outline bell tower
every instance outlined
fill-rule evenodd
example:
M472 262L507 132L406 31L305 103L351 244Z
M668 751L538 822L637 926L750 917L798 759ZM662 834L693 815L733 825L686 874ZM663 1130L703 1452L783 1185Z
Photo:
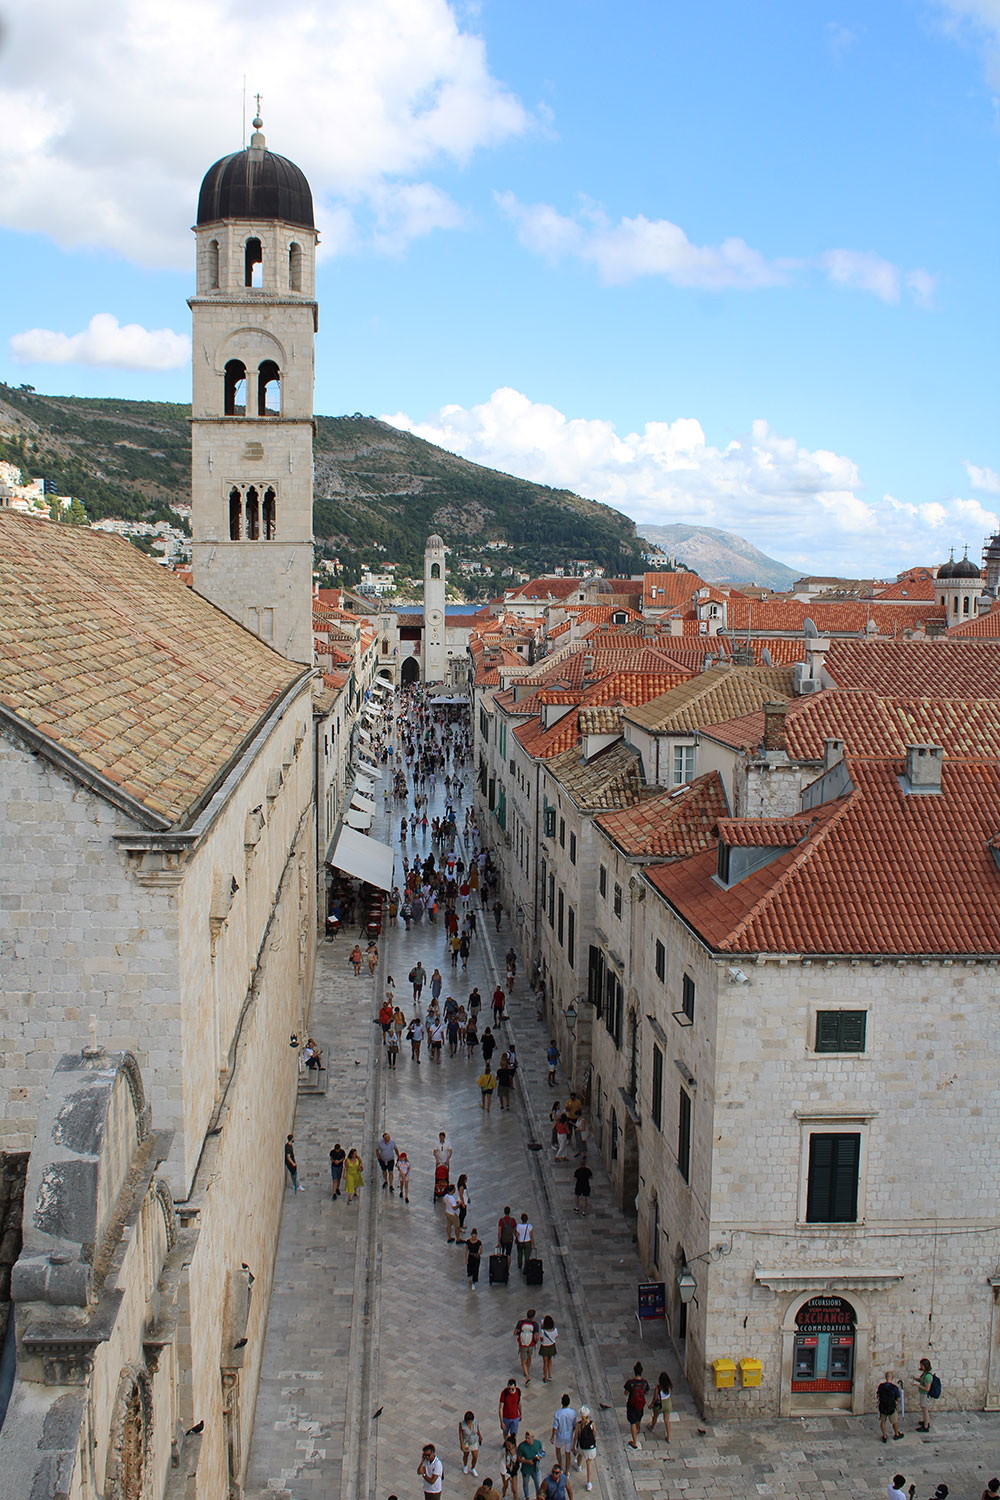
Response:
M290 659L307 665L313 662L312 607L313 534L312 530L314 337L318 324L314 277L317 240L310 187L303 173L292 162L267 150L259 113L249 148L220 160L209 170L201 186L196 226L197 258L196 294L189 302L193 318L192 483L193 578L195 590Z
M445 680L447 668L445 616L445 588L446 550L442 537L433 533L425 542L424 571L423 675L424 682L441 682Z

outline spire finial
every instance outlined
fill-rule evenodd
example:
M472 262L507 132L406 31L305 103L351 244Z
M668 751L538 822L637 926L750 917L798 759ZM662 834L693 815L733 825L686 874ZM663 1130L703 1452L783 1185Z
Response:
M266 144L262 129L263 124L261 112L261 95L258 91L254 96L256 103L256 112L253 122L254 132L251 138L251 149L264 149Z

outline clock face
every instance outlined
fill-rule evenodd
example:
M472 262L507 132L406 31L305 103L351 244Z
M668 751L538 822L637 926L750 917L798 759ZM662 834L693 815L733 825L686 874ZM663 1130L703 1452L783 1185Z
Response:
M436 608L428 611L427 620L432 625L439 625L443 619L442 611Z

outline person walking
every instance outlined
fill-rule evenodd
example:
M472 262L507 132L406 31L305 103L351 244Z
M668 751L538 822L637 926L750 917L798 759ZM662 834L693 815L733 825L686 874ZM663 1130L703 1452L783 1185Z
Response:
M672 1410L672 1383L667 1371L661 1371L653 1391L650 1408L651 1412L651 1418L647 1428L650 1433L654 1430L658 1417L662 1417L666 1441L670 1442L670 1421Z
M552 1360L557 1355L557 1346L558 1332L552 1315L546 1315L542 1320L539 1338L539 1347L542 1361L543 1375L543 1384L551 1381Z
M471 949L470 939L468 933L463 933L460 938L459 943L459 954L461 958L461 966L463 972L467 970L469 957Z
M470 1019L478 1027L479 1015L482 1005L482 998L477 985L469 994L467 1007Z
M518 1500L518 1485L520 1462L517 1456L517 1444L515 1439L509 1436L505 1436L503 1442L503 1451L502 1462L503 1468L501 1497L506 1497L509 1488L513 1500Z
M893 1477L888 1487L888 1500L908 1500L907 1492L905 1488L906 1481L904 1475L897 1473ZM910 1490L910 1496L911 1498L916 1486L911 1485Z
M382 1190L389 1189L390 1193L394 1194L395 1190L393 1177L398 1150L396 1144L388 1132L384 1132L376 1148L376 1155L382 1174Z
M589 1406L581 1405L573 1442L576 1465L578 1469L581 1465L585 1465L586 1482L585 1489L591 1492L593 1488L593 1465L596 1455L596 1430Z
M426 980L426 972L421 962L418 959L418 963L409 971L408 977L412 986L414 1004L419 1000Z
M505 1439L509 1438L516 1441L521 1417L521 1393L515 1378L511 1377L501 1391L499 1399L499 1418L501 1431Z
M524 1318L519 1319L514 1330L525 1385L531 1383L530 1371L532 1355L538 1339L540 1329L534 1308L529 1308Z
M537 1492L541 1500L573 1500L573 1494L568 1475L560 1465L556 1463L545 1478Z
M464 1039L467 1051L467 1060L472 1061L479 1042L476 1024L474 1018L469 1018L466 1024L465 1037Z
M505 1053L497 1070L496 1075L499 1107L501 1111L510 1111L514 1072Z
M388 1070L395 1070L399 1053L399 1036L394 1028L390 1028L385 1037L385 1051Z
M459 1226L459 1204L454 1185L449 1182L443 1201L446 1219L447 1239L448 1244L463 1242Z
M431 1061L440 1064L442 1056L442 1050L446 1035L445 1027L439 1015L437 1016L429 1031L430 1053Z
M633 1376L624 1383L626 1398L626 1416L630 1429L629 1447L638 1450L642 1445L639 1438L643 1414L649 1389L648 1383L643 1377L643 1367L641 1362L636 1362L633 1368Z
M517 1222L511 1213L510 1205L504 1207L503 1214L498 1222L498 1231L497 1240L499 1252L505 1256L509 1263L512 1257Z
M459 1226L460 1232L464 1230L469 1207L471 1203L471 1196L469 1192L467 1174L462 1173L458 1178L456 1185L456 1195L459 1206Z
M548 1075L548 1082L550 1087L556 1087L556 1070L558 1066L560 1056L558 1047L554 1038L553 1038L550 1043L547 1053Z
M519 1271L523 1269L526 1262L532 1258L534 1248L533 1235L533 1228L526 1213L523 1212L515 1229L515 1241L517 1249L517 1266Z
M487 1026L484 1031L481 1043L481 1049L484 1063L488 1069L491 1059L496 1050L496 1040L489 1026Z
M452 1147L445 1133L442 1129L439 1133L438 1144L432 1149L437 1168L447 1168L450 1164L453 1152Z
M405 1150L398 1153L396 1168L399 1180L401 1197L405 1203L409 1203L409 1192L410 1164Z
M356 943L349 956L349 962L352 964L355 977L360 976L363 957L362 951L359 944Z
M501 902L498 898L493 905L493 911L495 919L496 931L499 932L503 913L503 907Z
M884 1444L888 1442L887 1423L891 1422L894 1440L900 1439L903 1435L899 1429L897 1411L901 1393L900 1388L896 1382L891 1371L885 1371L884 1379L877 1387L876 1392L877 1408L879 1416L881 1440Z
M520 1464L520 1476L525 1500L527 1500L529 1482L533 1487L536 1500L540 1492L539 1464L544 1451L540 1442L532 1431L526 1430L522 1440L517 1447L517 1453Z
M474 1226L466 1243L466 1270L470 1285L470 1290L477 1291L483 1248L483 1242L478 1236L478 1231Z
M439 970L436 966L431 976L430 985L431 994L434 1001L438 1001L442 990L443 980Z
M554 1414L551 1439L555 1445L557 1462L563 1471L568 1473L573 1437L577 1420L577 1414L571 1403L571 1399L569 1393L564 1393L559 1407Z
M555 1123L555 1129L557 1145L553 1160L558 1161L566 1160L568 1156L568 1149L570 1138L570 1129L567 1114L564 1112L559 1115Z
M297 1165L294 1148L294 1136L289 1133L284 1146L284 1165L290 1180L293 1192L298 1192Z
M432 1444L426 1444L423 1449L422 1456L417 1471L423 1481L425 1500L440 1496L442 1492L443 1476L443 1464L436 1454L436 1447Z
M473 1500L502 1500L501 1492L495 1488L492 1477L487 1476L474 1493Z
M468 1410L459 1424L459 1442L463 1460L463 1474L470 1473L478 1477L477 1465L479 1450L482 1445L482 1437L479 1425L473 1411Z
M930 1401L935 1395L940 1393L940 1382L933 1373L930 1360L925 1357L920 1360L918 1373L913 1379L912 1383L916 1385L921 1420L917 1427L918 1431L930 1432ZM931 1391L936 1381L937 1387L937 1393Z
M492 997L492 1005L493 1025L498 1028L503 1018L506 1000L505 992L499 982L494 990Z
M420 1063L420 1051L426 1029L418 1011L414 1016L406 1033L411 1045L411 1059L418 1064Z
M360 1189L363 1185L363 1164L355 1148L351 1148L348 1153L345 1165L345 1185L347 1192L347 1202L350 1202L359 1195Z
M587 1216L587 1211L591 1189L592 1171L585 1163L574 1169L575 1212L583 1216Z
M371 941L366 950L366 954L370 975L374 976L377 969L379 957L379 950L376 942Z
M332 1183L332 1198L335 1200L341 1196L341 1186L346 1158L346 1153L338 1140L329 1154Z

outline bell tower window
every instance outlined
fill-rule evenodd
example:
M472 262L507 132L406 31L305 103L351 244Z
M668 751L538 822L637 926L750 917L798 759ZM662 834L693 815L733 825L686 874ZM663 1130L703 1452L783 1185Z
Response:
M259 539L259 495L255 486L251 486L247 489L245 506L246 526L246 539L255 541Z
M290 290L298 292L302 290L302 247L296 243L292 243L289 248L289 269L288 284Z
M231 360L225 365L224 386L224 415L246 416L247 383L245 364L239 360Z
M263 257L261 241L255 237L247 240L245 247L245 287L262 288L262 267Z
M439 579L441 575L440 563L435 562L431 564L430 576L435 579Z
M230 540L235 541L240 540L242 532L242 497L239 489L234 487L230 492L229 499L229 524Z
M218 290L220 285L220 252L218 240L213 239L209 244L208 251L208 259L207 278L209 290Z
M276 497L274 489L269 487L265 492L262 510L263 532L264 540L274 540L276 533Z
M267 359L260 364L258 372L258 416L280 415L281 407L280 372L276 362Z

